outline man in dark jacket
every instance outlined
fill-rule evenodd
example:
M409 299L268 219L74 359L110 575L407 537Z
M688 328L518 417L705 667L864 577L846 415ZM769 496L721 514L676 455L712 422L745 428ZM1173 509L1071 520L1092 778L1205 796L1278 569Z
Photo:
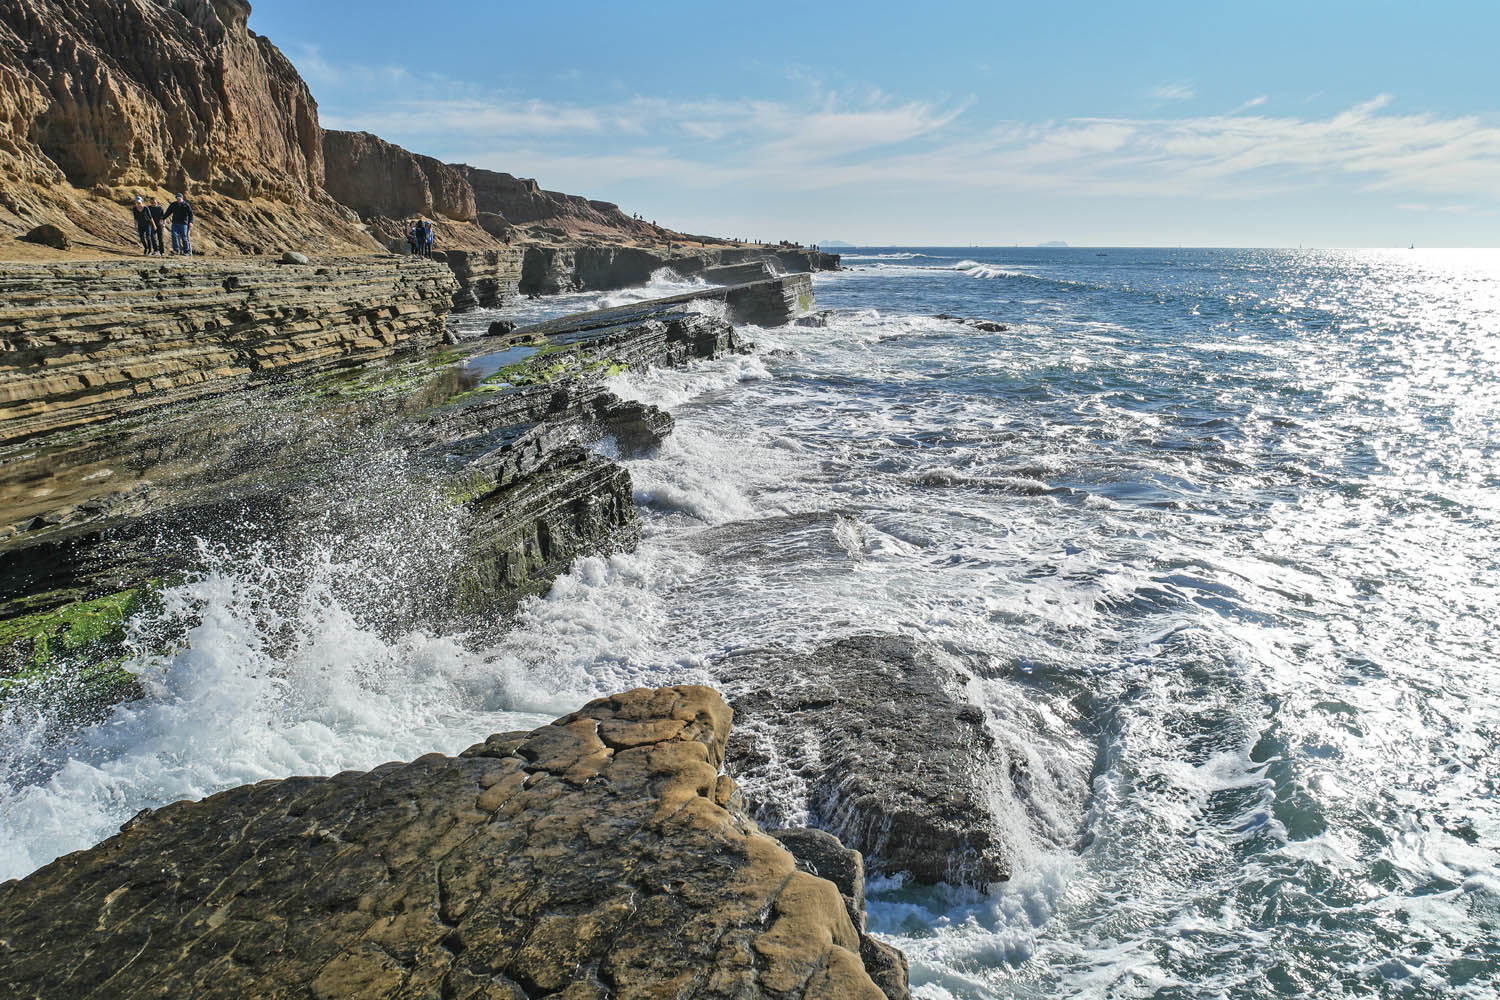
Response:
M132 212L140 242L144 253L150 255L153 250L153 222L150 212L141 196L135 196L132 208Z
M193 220L193 210L182 194L178 193L172 203L166 208L165 213L170 222L173 253L179 253L183 255L191 255L190 240L190 231Z

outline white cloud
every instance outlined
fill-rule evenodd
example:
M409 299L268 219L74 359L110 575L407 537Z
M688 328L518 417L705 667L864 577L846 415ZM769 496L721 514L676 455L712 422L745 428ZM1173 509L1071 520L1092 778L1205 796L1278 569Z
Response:
M311 80L341 81L323 114L329 126L366 129L419 151L538 178L551 187L599 191L598 178L652 181L702 189L890 189L915 184L951 193L1051 192L1077 197L1190 197L1220 200L1337 188L1397 194L1409 203L1488 204L1500 189L1500 126L1477 117L1392 112L1393 97L1384 93L1324 117L1266 114L1263 94L1223 114L979 123L973 96L958 103L905 100L871 89L854 95L828 90L810 76L798 75L804 96L788 100L628 97L587 107L561 102L522 99L434 75L414 76L397 67L333 67L310 48L297 62ZM1190 82L1156 88L1159 99L1181 101L1195 96Z

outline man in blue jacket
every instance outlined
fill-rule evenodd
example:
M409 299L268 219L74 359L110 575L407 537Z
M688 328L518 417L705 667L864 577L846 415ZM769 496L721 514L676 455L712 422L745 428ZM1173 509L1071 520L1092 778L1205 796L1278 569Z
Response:
M190 242L190 231L193 220L193 210L182 194L178 193L173 201L166 209L166 216L170 220L172 248L174 254L191 255Z

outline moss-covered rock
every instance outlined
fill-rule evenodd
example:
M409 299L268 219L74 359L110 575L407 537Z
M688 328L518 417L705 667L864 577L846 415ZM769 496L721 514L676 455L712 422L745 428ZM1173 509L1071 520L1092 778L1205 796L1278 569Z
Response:
M88 600L75 601L61 607L0 622L0 699L22 691L66 684L75 687L74 696L110 704L134 696L140 691L136 676L123 667L130 654L126 641L125 622L156 600L156 588L148 584Z

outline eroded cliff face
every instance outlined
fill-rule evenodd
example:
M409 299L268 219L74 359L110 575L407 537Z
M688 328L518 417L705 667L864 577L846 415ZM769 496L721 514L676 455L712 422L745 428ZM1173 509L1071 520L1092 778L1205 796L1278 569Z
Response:
M323 131L323 152L333 169L326 173L326 188L332 196L364 217L383 216L397 220L412 215L442 215L453 221L475 221L476 213L474 194L461 170L429 157L416 154L367 132Z
M239 0L9 0L0 7L0 229L23 232L42 222L55 223L84 246L128 244L133 232L126 203L133 194L187 193L205 222L196 235L204 250L255 250L278 240L310 249L373 248L356 217L324 192L324 158L316 103L293 66L270 42L248 30L249 3Z

